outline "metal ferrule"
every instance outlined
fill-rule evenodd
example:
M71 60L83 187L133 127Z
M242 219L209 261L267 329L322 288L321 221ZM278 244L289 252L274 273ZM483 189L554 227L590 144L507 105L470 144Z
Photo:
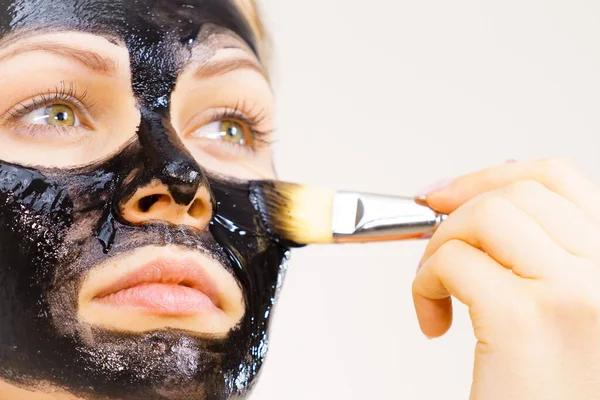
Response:
M363 242L428 238L448 216L436 212L430 208L420 199L411 197L398 197L348 192L338 192L334 197L332 218L333 238L335 242Z

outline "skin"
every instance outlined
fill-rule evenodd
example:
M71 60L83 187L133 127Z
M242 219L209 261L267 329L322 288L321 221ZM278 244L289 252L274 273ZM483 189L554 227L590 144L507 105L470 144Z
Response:
M457 179L448 188L429 194L428 201L432 207L451 215L431 240L414 283L415 305L423 333L431 337L441 336L451 326L451 295L470 307L477 343L472 399L532 399L597 398L600 388L598 376L600 353L597 342L600 329L597 324L600 308L596 286L600 256L597 249L600 215L596 209L600 196L600 190L564 159L532 163L518 163L479 172ZM67 76L83 81L97 102L90 119L96 133L90 139L76 136L26 137L3 125L0 159L26 165L32 164L65 168L92 163L117 151L122 144L133 138L140 116L131 92L128 55L123 46L97 36L71 32L36 35L2 47L3 52L12 54L17 46L34 42L47 47L50 42L92 49L115 61L116 71L110 79L42 50L7 56L0 62L3 96L0 100L0 110L5 111L43 86ZM225 151L217 140L193 140L186 134L213 122L198 110L235 106L239 100L230 97L231 93L243 93L265 108L264 130L271 129L272 101L267 81L260 72L246 66L220 75L196 79L191 67L183 71L172 97L171 123L193 155L206 170L245 179L273 178L269 151L264 148L251 156ZM164 328L183 328L200 333L224 334L240 319L240 292L234 288L231 278L209 259L204 261L226 293L223 322L156 316L151 318L123 309L119 314L134 322L124 325L89 302L96 290L129 267L125 259L118 259L94 270L84 282L78 300L79 318L89 324L116 330L145 331ZM44 382L32 387L19 387L0 381L0 392L4 398L13 400L82 399ZM194 218L175 202L167 202L151 212L150 218L204 230L213 214L199 212ZM259 64L254 55L240 43L240 49L198 49L197 64L236 57ZM122 210L127 220L141 223L149 217L135 212L136 195ZM160 183L150 183L137 193L142 197L150 193L168 195ZM181 249L145 248L142 257L150 258L166 251L175 254ZM204 203L210 202L210 196L200 191L196 196ZM211 92L214 96L194 97L196 92Z
M413 285L413 298L421 330L429 337L439 337L449 329L452 321L451 296L468 306L475 335L477 339L471 396L472 400L519 399L597 399L600 392L600 301L598 286L600 279L600 210L600 188L588 179L570 162L564 159L552 159L533 162L512 163L462 176L445 187L429 194L426 198L432 207L450 215L433 237L427 247Z
M230 30L206 22L187 48L171 37L160 56L182 63L164 74L173 73L173 86L166 89L168 105L158 104L142 73L132 73L132 67L150 69L162 65L151 58L133 62L130 43L109 34L99 35L79 31L39 30L22 35L18 30L0 40L0 84L4 89L0 101L0 151L1 197L12 205L27 204L9 187L15 175L26 189L35 177L33 204L56 192L64 202L65 215L76 209L49 250L60 261L61 245L73 246L62 253L70 261L57 262L45 260L41 269L54 274L42 281L18 271L38 268L35 261L15 269L11 261L2 261L0 278L10 285L3 288L3 319L19 307L30 314L40 303L49 305L45 327L32 329L23 336L46 329L50 336L26 342L6 327L0 336L3 350L0 371L0 398L12 399L138 399L207 399L244 398L252 387L268 347L266 328L282 275L281 264L287 251L254 222L259 220L246 192L248 179L274 179L269 143L272 126L273 98L264 69L249 41ZM210 282L210 298L217 312L189 314L146 311L100 301L104 289L141 265L165 257L177 264L198 263ZM48 126L48 107L66 107L76 124L65 126ZM41 301L7 299L21 281L42 294ZM116 217L103 225L96 224L101 212L95 203L108 205ZM58 92L67 92L72 99L51 101L39 107L31 105L31 99L50 98ZM12 222L8 206L0 220L25 231L38 224ZM84 187L98 178L108 186ZM152 1L156 7L180 7ZM233 124L235 135L223 135ZM125 188L114 192L111 182ZM27 113L14 114L28 104ZM37 366L24 365L35 357ZM46 222L45 232L57 224ZM22 316L21 324L35 324ZM149 198L155 199L146 207L141 204ZM168 176L173 166L182 170ZM46 381L28 374L50 377ZM17 214L26 217L30 210Z
M0 110L6 111L47 86L51 88L68 76L85 85L88 98L93 95L94 107L90 107L89 124L93 126L94 135L84 136L81 131L77 134L30 137L5 129L0 154L0 159L11 163L29 164L33 162L40 165L64 168L89 164L117 152L122 145L133 138L140 118L131 89L129 56L124 46L112 44L107 38L83 33L56 33L39 35L18 41L0 49L2 72L0 84L7 89L0 100ZM233 40L239 48L220 48L216 37L211 50L196 48L192 60L180 75L177 86L172 95L171 122L196 159L202 159L202 166L208 170L242 179L266 179L274 177L269 146L258 146L255 154L241 154L241 148L231 149L215 140L192 138L193 132L211 122L211 113L245 103L265 115L256 130L271 131L273 127L273 96L268 82L261 71L260 63L248 48L239 40ZM118 66L114 74L104 75L52 53L40 50L12 55L17 48L34 44L42 47L51 44L63 44L72 48L90 50ZM221 63L244 61L254 64L256 69L246 64L224 74L202 75L202 68ZM232 40L228 33L222 33L220 41ZM196 96L198 92L214 93L214 96ZM42 74L39 69L41 64L48 66Z

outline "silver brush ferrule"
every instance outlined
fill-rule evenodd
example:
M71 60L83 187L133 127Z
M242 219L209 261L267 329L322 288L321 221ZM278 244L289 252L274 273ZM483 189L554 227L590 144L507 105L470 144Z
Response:
M349 192L339 192L334 196L332 219L333 236L334 242L361 242L428 238L448 216L436 212L427 206L424 202L412 197L399 197Z

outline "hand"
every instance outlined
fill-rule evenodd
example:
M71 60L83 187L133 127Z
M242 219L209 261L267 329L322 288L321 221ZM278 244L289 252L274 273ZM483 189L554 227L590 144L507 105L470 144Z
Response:
M440 337L450 328L452 317L451 295L468 307L477 342L471 396L473 400L560 399L579 400L600 399L600 188L588 180L569 162L562 158L528 163L513 163L468 175L455 180L446 188L426 196L431 208L450 215L429 242L413 285L413 298L421 330L429 337Z

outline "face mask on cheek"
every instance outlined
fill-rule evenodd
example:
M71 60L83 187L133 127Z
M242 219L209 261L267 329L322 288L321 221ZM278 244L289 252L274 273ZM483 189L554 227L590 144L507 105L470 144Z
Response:
M247 40L248 28L230 3L221 0L198 2L197 8L182 8L175 0L142 2L161 22L154 24L127 15L143 15L119 2L93 2L83 8L92 16L96 3L108 6L129 22L124 25L103 25L92 29L119 32L130 50L133 89L141 109L141 122L137 137L115 156L78 169L35 168L0 162L0 380L30 389L42 383L87 398L144 399L223 399L246 395L259 371L268 347L267 328L273 305L283 278L288 250L266 231L251 203L247 183L206 174L190 156L168 124L169 100L178 72L178 62L157 62L155 57L141 57L147 53L176 60L179 56L170 54L168 49L179 49L200 31L203 22L211 22L232 30ZM225 337L213 338L184 330L167 328L140 332L122 332L84 323L78 316L78 293L86 276L99 265L148 246L173 247L210 256L232 275L242 289L245 312L239 323ZM204 230L159 221L132 224L122 213L123 205L151 181L161 181L178 204L190 203L200 188L208 190L216 214ZM35 13L48 11L59 2L34 2L0 3L12 15L10 26L22 28L35 21ZM92 26L90 22L66 11L64 22L71 27ZM185 10L195 10L183 25L179 17ZM140 42L140 31L153 31L154 36ZM164 15L175 15L172 26ZM56 27L60 19L56 18L49 26ZM35 12L23 13L25 5Z

